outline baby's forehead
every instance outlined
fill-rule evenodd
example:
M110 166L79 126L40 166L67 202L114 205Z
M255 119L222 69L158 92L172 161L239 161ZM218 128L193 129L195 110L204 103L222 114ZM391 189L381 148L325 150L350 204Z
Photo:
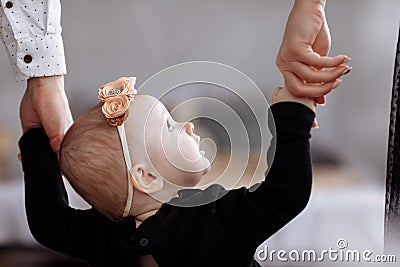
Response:
M169 116L169 112L165 106L161 101L154 97L149 95L136 95L135 98L134 102L138 102L134 104L135 108L137 109L136 112L142 112L153 115Z

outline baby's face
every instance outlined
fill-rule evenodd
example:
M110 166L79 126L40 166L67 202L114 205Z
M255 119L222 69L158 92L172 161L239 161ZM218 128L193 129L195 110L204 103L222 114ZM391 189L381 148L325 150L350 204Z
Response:
M200 151L199 145L200 141L200 137L194 133L194 125L189 122L180 123L174 121L170 114L164 105L154 97L146 95L136 95L134 100L131 105L130 112L127 123L127 132L128 143L133 145L131 149L131 157L134 164L146 162L152 165L152 168L165 179L180 186L191 187L195 186L210 169L210 163L208 159L204 157L204 151ZM131 131L134 134L130 135Z

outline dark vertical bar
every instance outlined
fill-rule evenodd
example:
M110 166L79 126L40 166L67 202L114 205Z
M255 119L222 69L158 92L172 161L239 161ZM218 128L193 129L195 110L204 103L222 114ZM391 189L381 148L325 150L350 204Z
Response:
M394 253L398 254L400 251L400 100L399 96L400 92L400 32L399 34L399 41L397 47L397 52L396 56L393 83L392 99L390 115L389 137L388 144L387 172L386 189L385 212L385 253Z

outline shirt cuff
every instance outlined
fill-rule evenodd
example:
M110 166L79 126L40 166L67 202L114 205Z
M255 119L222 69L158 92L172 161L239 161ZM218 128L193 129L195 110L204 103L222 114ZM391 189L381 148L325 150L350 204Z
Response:
M14 73L17 81L24 81L32 77L38 77L59 75L63 75L67 73L62 36L59 34L53 34L41 36L24 38L11 43L6 46Z
M288 135L291 136L302 135L310 132L313 122L315 118L315 112L305 105L295 102L279 102L271 106L273 121L270 122L275 124L270 126L276 126L276 131L279 132L278 136L284 136Z

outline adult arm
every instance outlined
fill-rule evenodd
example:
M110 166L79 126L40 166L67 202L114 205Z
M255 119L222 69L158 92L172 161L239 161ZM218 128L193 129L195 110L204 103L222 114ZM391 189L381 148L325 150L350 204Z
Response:
M1 0L0 19L0 23L1 37L7 51L14 74L17 81L24 81L32 77L38 77L60 75L66 74L66 66L65 62L63 42L61 34L62 30L60 22L61 18L61 6L59 0L44 0L40 1L22 0Z
M20 108L20 114L23 131L37 127L44 127L50 139L54 151L58 151L64 134L73 121L64 89L64 76L66 69L63 42L61 34L62 30L60 22L61 18L61 6L59 0L45 0L41 1L21 0L1 0L0 7L0 35L7 51L16 81L27 81L27 88L22 100Z
M64 254L84 261L96 266L124 266L129 259L129 255L125 253L124 248L135 228L135 223L133 219L128 219L117 223L110 220L93 209L85 210L74 209L69 206L67 196L60 172L57 156L52 150L47 137L43 129L31 129L24 134L19 142L25 182L25 201L27 217L30 230L37 241L48 248Z
M72 115L69 106L67 97L64 90L64 78L61 74L56 76L44 77L36 77L28 79L27 88L21 102L20 109L20 116L23 133L30 129L42 127L45 129L47 135L50 139L50 143L54 152L58 152L65 133L73 122Z

